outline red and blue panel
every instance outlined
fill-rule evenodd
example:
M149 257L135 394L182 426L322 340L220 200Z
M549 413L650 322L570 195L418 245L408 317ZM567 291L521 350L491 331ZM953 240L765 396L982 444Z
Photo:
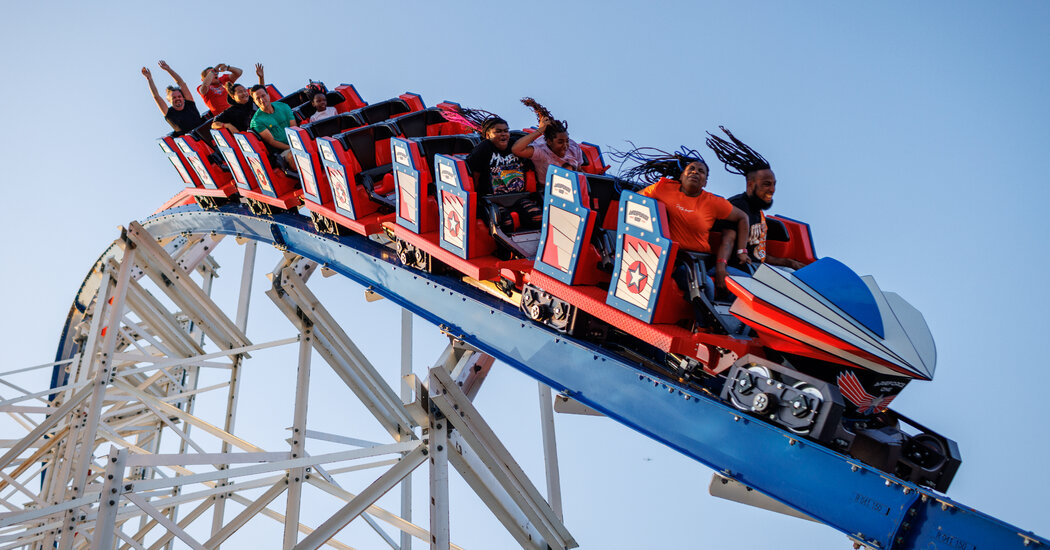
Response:
M317 139L317 146L321 162L330 187L334 206L336 212L353 220L358 220L357 211L354 202L351 187L357 183L349 176L356 173L353 167L347 167L336 152L338 141L330 137L322 137Z
M187 141L186 135L175 138L176 145L194 172L205 189L218 189L218 185L205 164L197 152Z
M583 247L589 245L589 240L585 234L588 224L593 222L594 213L586 206L586 181L582 175L566 169L552 165L547 170L542 231L540 237L540 245L534 265L534 269L552 277L563 283L573 285Z
M187 187L192 188L196 188L197 186L176 150L176 146L172 137L168 136L157 140L159 146L168 158L177 171Z
M237 142L248 166L255 179L258 186L257 191L267 196L274 198L278 198L274 189L274 185L267 170L263 158L267 153L265 145L260 142L254 144L248 139L246 135L238 133L234 135Z
M664 279L668 274L668 265L672 242L666 235L666 224L662 221L658 201L626 190L621 196L614 268L607 298L608 304L647 323L651 323L659 301Z
M439 232L439 242L441 247L464 259L471 258L471 244L474 237L473 233L476 228L476 218L475 195L466 189L464 183L469 181L469 173L464 161L444 155L435 155L435 179L438 196L439 217L441 221Z
M211 133L213 137L216 148L222 155L230 169L234 180L238 188L248 190L252 190L249 181L244 171L245 162L239 148L235 146L234 138L228 130L220 130L212 129Z
M306 131L298 127L290 127L285 129L290 149L297 165L299 177L303 191L303 196L306 200L318 204L325 204L327 194L318 181L318 174L316 158L316 146L313 140Z
M393 173L395 181L396 218L397 224L418 234L421 230L422 209L425 196L425 190L421 185L421 173L415 166L409 142L399 138L391 138L390 142Z

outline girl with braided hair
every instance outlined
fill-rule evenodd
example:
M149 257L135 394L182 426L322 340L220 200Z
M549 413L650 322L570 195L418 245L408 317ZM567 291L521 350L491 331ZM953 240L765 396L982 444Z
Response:
M543 106L528 96L520 101L535 112L538 120L538 130L528 134L517 140L512 147L512 152L519 157L532 159L539 187L545 185L547 169L550 164L577 171L583 162L583 153L578 143L569 138L566 121L554 119L550 112Z
M696 150L681 147L677 152L671 153L652 148L636 148L625 153L616 152L612 155L624 162L633 161L638 163L620 174L623 179L640 180L650 185L638 192L665 204L671 239L687 250L710 254L711 249L708 239L711 230L717 220L725 220L738 227L737 254L739 261L746 263L750 261L746 251L744 233L749 225L747 215L720 196L705 191L709 170L708 165ZM724 290L728 252L724 257L721 249L714 268L715 287ZM680 287L685 285L683 270L676 269L673 276ZM707 297L713 299L713 291Z

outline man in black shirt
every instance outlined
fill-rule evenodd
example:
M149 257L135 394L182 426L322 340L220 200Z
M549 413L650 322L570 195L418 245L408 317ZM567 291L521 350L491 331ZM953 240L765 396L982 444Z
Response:
M768 255L766 248L767 239L786 241L788 237L779 223L774 226L780 231L770 234L764 212L772 206L776 185L776 179L768 161L759 153L735 137L731 132L720 126L729 139L725 139L710 133L706 143L724 164L728 172L745 176L746 191L727 200L748 215L750 225L746 251L750 262L749 266L742 265L736 254L730 254L737 235L736 228L731 226L715 226L722 231L722 244L718 253L714 278L716 287L724 292L726 275L746 275L763 263L797 269L804 267L802 263L790 258L779 258Z
M142 67L141 72L148 82L153 97L158 107L164 115L165 120L170 124L174 131L173 135L180 136L203 124L203 120L194 102L190 89L179 75L164 61L160 60L158 64L160 68L168 73L176 83L177 87L167 86L167 100L170 106L164 102L159 93L148 68Z
M749 235L747 240L748 252L754 265L762 263L799 269L805 265L791 258L782 258L769 255L766 250L766 240L788 241L788 237L780 224L768 225L764 212L772 206L776 185L776 177L770 168L763 168L745 174L746 192L729 198L729 202L746 213L750 221ZM732 243L735 230L730 227L723 234L723 242ZM742 268L735 258L730 256L730 267Z

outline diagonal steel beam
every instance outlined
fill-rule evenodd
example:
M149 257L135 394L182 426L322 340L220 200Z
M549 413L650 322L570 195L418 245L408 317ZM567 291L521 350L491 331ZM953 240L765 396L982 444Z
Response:
M308 322L314 330L315 343L314 347L336 373L365 405L387 431L397 440L414 437L411 430L415 423L406 412L399 398L311 291L294 269L288 268L282 270L281 280L275 282L275 288L266 293L295 326L302 329Z
M402 480L427 459L427 451L422 445L407 455L397 464L382 475L321 525L312 533L303 539L293 550L316 550L327 540L333 537L341 530Z
M141 251L140 267L175 304L221 349L230 349L250 345L249 339L225 314L222 310L191 278L138 222L131 221L126 231L129 241L135 244Z
M518 506L532 524L541 534L545 542L553 548L572 548L578 546L572 536L491 429L468 398L443 368L437 367L430 370L429 381L430 402L437 406L489 470L493 473L502 488Z

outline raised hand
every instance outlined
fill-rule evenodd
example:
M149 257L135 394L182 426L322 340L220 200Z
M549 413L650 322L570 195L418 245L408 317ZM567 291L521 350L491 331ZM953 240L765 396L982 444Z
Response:
M152 79L152 76L150 70L146 67L145 66L141 68L141 71L142 75L148 79Z
M255 66L257 76L261 79L261 82L264 77L264 68L263 64L259 63L256 63Z
M170 66L163 60L158 61L158 65L162 70L169 71L171 70Z

